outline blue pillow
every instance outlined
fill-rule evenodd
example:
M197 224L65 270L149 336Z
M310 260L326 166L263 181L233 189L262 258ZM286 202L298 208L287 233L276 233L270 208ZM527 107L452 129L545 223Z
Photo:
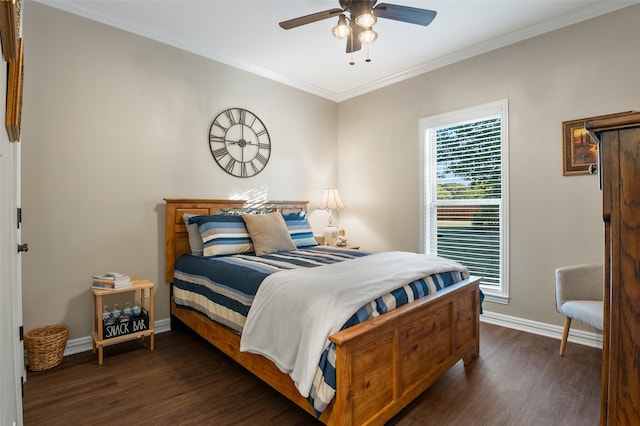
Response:
M296 212L288 213L283 215L284 220L292 240L297 248L314 246L319 245L313 236L313 232L307 218L307 212L302 211L300 212Z
M252 241L241 215L240 216L212 215L210 216L197 216L189 218L189 223L196 223L203 241L203 256L214 256L254 252Z

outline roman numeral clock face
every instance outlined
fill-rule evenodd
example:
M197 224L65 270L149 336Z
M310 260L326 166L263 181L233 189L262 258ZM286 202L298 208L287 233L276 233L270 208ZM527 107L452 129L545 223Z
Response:
M213 157L219 166L229 174L237 177L246 178L254 176L261 172L266 166L270 157L271 149L270 138L266 128L260 119L254 114L242 108L231 108L220 113L214 120L210 129L209 145Z

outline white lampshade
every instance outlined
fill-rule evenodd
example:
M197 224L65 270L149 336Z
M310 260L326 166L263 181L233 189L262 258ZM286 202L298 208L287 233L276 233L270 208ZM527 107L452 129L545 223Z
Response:
M343 204L337 189L335 188L328 188L323 190L323 196L322 200L320 204L320 208L330 210L336 209L340 209L344 208L344 204Z
M332 29L332 33L337 39L342 39L348 36L351 32L351 27L347 24L345 16L342 13L339 17L338 24Z
M328 210L328 224L323 231L324 239L324 244L335 247L338 236L338 230L333 223L333 219L332 210L344 208L344 205L336 188L328 188L323 190L323 197L319 208Z
M365 13L356 17L355 20L356 24L364 28L369 28L374 25L377 21L377 20L376 16L372 13Z
M372 43L376 40L378 36L376 32L370 29L361 32L358 36L359 41L364 44L368 44L367 45Z

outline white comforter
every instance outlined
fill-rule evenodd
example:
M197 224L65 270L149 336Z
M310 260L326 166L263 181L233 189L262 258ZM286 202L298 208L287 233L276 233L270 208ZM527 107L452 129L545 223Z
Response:
M282 372L289 374L302 396L307 397L322 353L328 344L328 337L339 330L354 313L368 302L427 275L449 271L466 271L465 267L456 262L434 256L403 252L384 252L333 264L307 269L297 269L277 272L268 276L259 287L247 317L241 338L240 350L261 354L275 363Z

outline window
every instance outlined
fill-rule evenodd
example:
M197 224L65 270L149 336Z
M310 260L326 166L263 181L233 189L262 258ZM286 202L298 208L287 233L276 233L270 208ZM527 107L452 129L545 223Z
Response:
M425 252L456 260L468 267L471 275L482 276L481 287L488 300L504 303L508 303L508 272L507 268L508 240L508 174L507 159L508 136L507 117L508 104L505 100L419 120L423 149L422 212L421 244Z

